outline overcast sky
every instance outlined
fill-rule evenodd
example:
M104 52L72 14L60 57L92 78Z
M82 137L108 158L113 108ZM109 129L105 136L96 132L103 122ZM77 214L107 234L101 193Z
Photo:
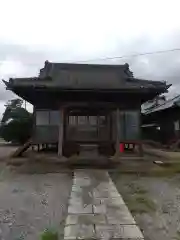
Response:
M179 16L180 4L179 0L100 0L53 0L49 1L33 0L0 0L0 77L4 79L11 77L20 77L35 76L38 74L39 68L43 67L45 60L60 62L74 62L92 59L126 55L138 53L180 48L180 18ZM89 63L123 63L128 62L135 76L148 79L157 80L165 80L173 84L170 91L170 97L180 93L180 51L169 52L169 53L149 55L131 58L126 58L112 61L92 61ZM4 85L0 82L0 117L4 109L4 103L15 96L8 91L6 91Z

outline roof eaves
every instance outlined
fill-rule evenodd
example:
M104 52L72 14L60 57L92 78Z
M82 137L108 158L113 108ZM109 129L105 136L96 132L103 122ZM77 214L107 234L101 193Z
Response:
M11 90L11 84L12 86L11 82L6 81L2 79L2 81L5 85L7 90Z
M129 77L125 79L129 82L131 82L138 83L143 85L150 86L148 85L155 87L159 87L157 88L161 87L167 89L173 84L166 84L166 81L155 81L142 79L131 77Z

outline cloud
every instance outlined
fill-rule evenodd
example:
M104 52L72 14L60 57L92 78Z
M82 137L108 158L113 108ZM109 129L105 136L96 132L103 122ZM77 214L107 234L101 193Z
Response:
M29 0L25 1L21 0L14 1L6 0L7 1L0 0L1 7L0 22L0 78L36 76L39 70L44 64L45 60L60 62L76 62L91 59L128 55L139 53L171 49L180 47L180 29L179 8L180 4L178 0L150 0L126 0L90 0L60 0L42 1ZM179 84L180 72L179 68L180 60L180 51L161 54L147 55L138 57L118 59L105 61L89 61L95 63L120 64L128 62L135 76L155 80L165 80L173 84L170 95L177 94L180 90L180 82ZM5 90L4 84L0 83L0 114L2 110L3 103L14 96L11 92Z

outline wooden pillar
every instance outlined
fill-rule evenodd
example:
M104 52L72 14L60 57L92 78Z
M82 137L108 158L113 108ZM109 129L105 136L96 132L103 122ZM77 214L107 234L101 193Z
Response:
M60 112L60 117L59 130L59 134L58 149L58 156L60 156L60 158L63 154L63 144L64 128L64 111L61 107Z
M141 111L139 111L139 139L138 152L140 157L143 157L144 154L143 149L142 132L141 127Z
M119 107L116 112L116 151L115 155L118 156L120 155L119 145L120 143L120 114Z
M97 115L97 137L99 141L99 134L100 128L99 130L100 124L99 125L100 118L99 120L99 115Z
M138 150L140 158L141 157L143 157L143 146L141 145L143 145L141 141L138 146Z

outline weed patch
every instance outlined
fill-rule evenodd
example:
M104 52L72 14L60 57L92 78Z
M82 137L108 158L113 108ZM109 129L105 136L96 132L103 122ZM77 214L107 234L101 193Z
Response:
M48 229L47 229L41 234L40 239L43 240L58 240L58 233L55 231Z

